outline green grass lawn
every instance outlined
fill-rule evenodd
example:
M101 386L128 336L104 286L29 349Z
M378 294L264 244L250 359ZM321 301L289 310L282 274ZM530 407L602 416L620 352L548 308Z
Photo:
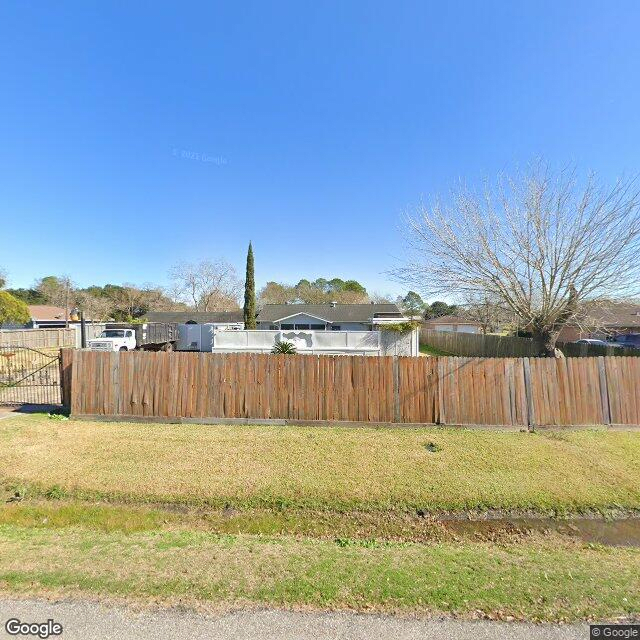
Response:
M419 344L419 352L422 354L432 356L449 356L454 354L444 351L436 347L424 344Z
M230 607L251 603L275 606L419 613L543 620L604 619L636 615L640 610L640 550L586 545L550 537L500 544L471 542L423 544L344 540L335 541L284 537L220 535L197 531L173 531L151 530L138 532L98 531L76 527L61 529L0 525L0 588L29 595L52 592L64 595L84 594L152 600L156 603L207 604Z
M465 509L525 510L560 513L637 509L640 505L640 432L603 430L532 433L426 428L414 429L126 424L52 420L44 416L23 416L0 420L0 475L7 499L17 492L17 500L0 506L0 591L21 594L85 595L201 607L273 606L542 620L610 619L640 615L640 549L587 544L570 535L508 528L495 534L462 533L429 516L446 510L461 515Z
M172 425L54 421L42 416L20 417L0 420L0 478L6 488L61 497L70 496L137 502L161 502L241 508L312 509L333 511L426 512L498 509L549 512L582 512L587 510L632 509L640 508L640 432L600 430L528 433L456 429L336 428L319 427Z

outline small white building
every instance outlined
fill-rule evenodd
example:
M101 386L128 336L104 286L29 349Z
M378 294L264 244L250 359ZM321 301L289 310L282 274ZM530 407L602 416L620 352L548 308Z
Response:
M472 333L474 334L481 333L482 328L480 323L458 316L447 315L442 317L432 318L424 322L424 328L433 331L437 331L463 333Z

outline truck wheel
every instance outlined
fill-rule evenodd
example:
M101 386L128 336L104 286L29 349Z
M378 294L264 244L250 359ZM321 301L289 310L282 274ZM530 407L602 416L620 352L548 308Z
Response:
M120 347L119 351L126 351L128 350L127 347L123 346L124 347Z

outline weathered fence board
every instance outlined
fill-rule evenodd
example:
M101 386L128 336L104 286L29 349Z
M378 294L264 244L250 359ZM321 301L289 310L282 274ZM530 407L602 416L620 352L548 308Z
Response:
M537 357L541 355L539 346L532 339L512 336L489 335L428 330L423 327L420 332L420 344L436 348L446 355L457 356L492 358L499 357ZM559 347L567 357L588 357L617 355L634 356L640 356L640 350L634 349L590 344L558 343Z
M156 418L235 419L380 423L416 423L462 425L555 425L640 424L640 359L617 357L555 359L551 358L387 357L139 352L115 353L63 350L61 361L63 396L73 415L95 415Z
M45 349L56 349L76 346L76 329L72 328L52 329L28 329L0 330L0 346L19 346L42 350Z

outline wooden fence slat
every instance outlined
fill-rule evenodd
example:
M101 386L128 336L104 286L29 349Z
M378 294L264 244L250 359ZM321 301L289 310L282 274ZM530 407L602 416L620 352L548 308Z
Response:
M530 358L496 359L457 357L419 358L392 356L385 357L183 353L114 353L62 350L61 361L63 395L75 415L141 416L151 418L227 418L416 423L515 425L555 425L636 424L640 423L640 359L615 356L558 359Z

